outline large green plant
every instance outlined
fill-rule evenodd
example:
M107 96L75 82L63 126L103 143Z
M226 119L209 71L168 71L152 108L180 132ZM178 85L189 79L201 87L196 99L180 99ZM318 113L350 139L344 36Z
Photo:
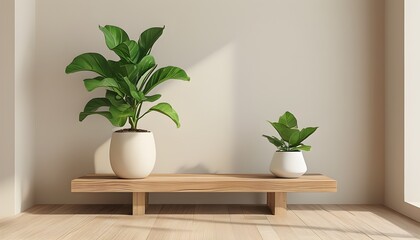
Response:
M269 142L276 146L279 151L283 151L287 152L304 150L302 151L310 151L311 147L302 143L306 139L316 131L318 127L308 127L301 130L298 129L298 125L297 120L293 114L289 112L285 112L279 119L278 122L269 122L275 128L281 138L281 140L274 136L263 135L263 137L267 138Z
M152 90L161 83L171 79L190 81L189 77L183 69L177 67L171 66L164 67L156 70L157 66L154 57L150 55L153 45L163 33L164 27L156 27L147 29L142 33L137 41L131 40L126 32L122 29L115 26L107 25L103 27L99 26L104 35L107 47L115 53L120 58L118 61L108 60L98 53L85 53L78 56L67 66L65 72L70 73L82 71L88 71L100 74L97 77L85 79L84 84L87 90L91 91L97 88L106 88L105 97L91 99L86 105L84 109L79 116L79 121L83 121L88 115L97 114L104 116L115 126L121 127L125 125L128 119L132 131L137 129L138 121L147 114L154 111L164 114L173 120L178 128L180 125L179 118L177 113L170 104L163 102L153 106L146 111L142 111L143 102L156 102L161 96L161 94L155 94L151 95Z

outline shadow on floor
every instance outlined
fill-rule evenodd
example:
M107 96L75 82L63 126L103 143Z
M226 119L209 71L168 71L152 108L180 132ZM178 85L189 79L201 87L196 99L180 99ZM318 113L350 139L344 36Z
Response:
M251 204L241 205L231 204L233 205L219 204L203 204L199 205L195 204L150 204L146 210L146 214L267 214L271 214L271 212L267 206L262 204L256 205ZM76 215L85 214L92 214L105 215L109 214L124 215L132 215L131 205L116 205L93 204L75 205L65 205L37 205L27 210L25 213L39 215L49 214L47 215L62 214Z

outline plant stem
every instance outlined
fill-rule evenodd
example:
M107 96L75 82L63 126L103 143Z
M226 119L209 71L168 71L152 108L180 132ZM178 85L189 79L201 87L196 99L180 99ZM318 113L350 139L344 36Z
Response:
M137 125L135 120L131 117L129 117L129 121L131 128L132 129L136 129L136 125Z
M142 105L142 103L140 103L137 107L135 114L135 119L134 121L135 125L135 129L137 126L137 124L140 118L141 117L139 117Z

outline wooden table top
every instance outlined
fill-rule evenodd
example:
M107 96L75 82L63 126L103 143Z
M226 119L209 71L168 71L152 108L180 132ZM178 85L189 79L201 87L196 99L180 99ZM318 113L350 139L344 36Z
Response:
M290 179L284 178L278 178L270 174L153 174L143 179L122 179L113 175L99 174L91 174L72 180L71 185L72 192L337 192L337 181L321 174L306 174L299 178Z

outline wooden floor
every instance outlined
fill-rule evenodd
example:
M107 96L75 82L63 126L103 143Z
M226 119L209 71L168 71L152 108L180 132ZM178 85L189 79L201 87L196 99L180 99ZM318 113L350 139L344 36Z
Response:
M0 240L37 239L125 239L209 239L224 240L235 239L239 240L252 239L284 239L288 240L299 239L398 239L403 240L420 239L420 223L416 222L382 206L370 205L289 205L289 210L285 216L271 216L267 206L258 205L150 205L146 216L130 216L130 206L126 205L39 205L16 217L0 219Z

